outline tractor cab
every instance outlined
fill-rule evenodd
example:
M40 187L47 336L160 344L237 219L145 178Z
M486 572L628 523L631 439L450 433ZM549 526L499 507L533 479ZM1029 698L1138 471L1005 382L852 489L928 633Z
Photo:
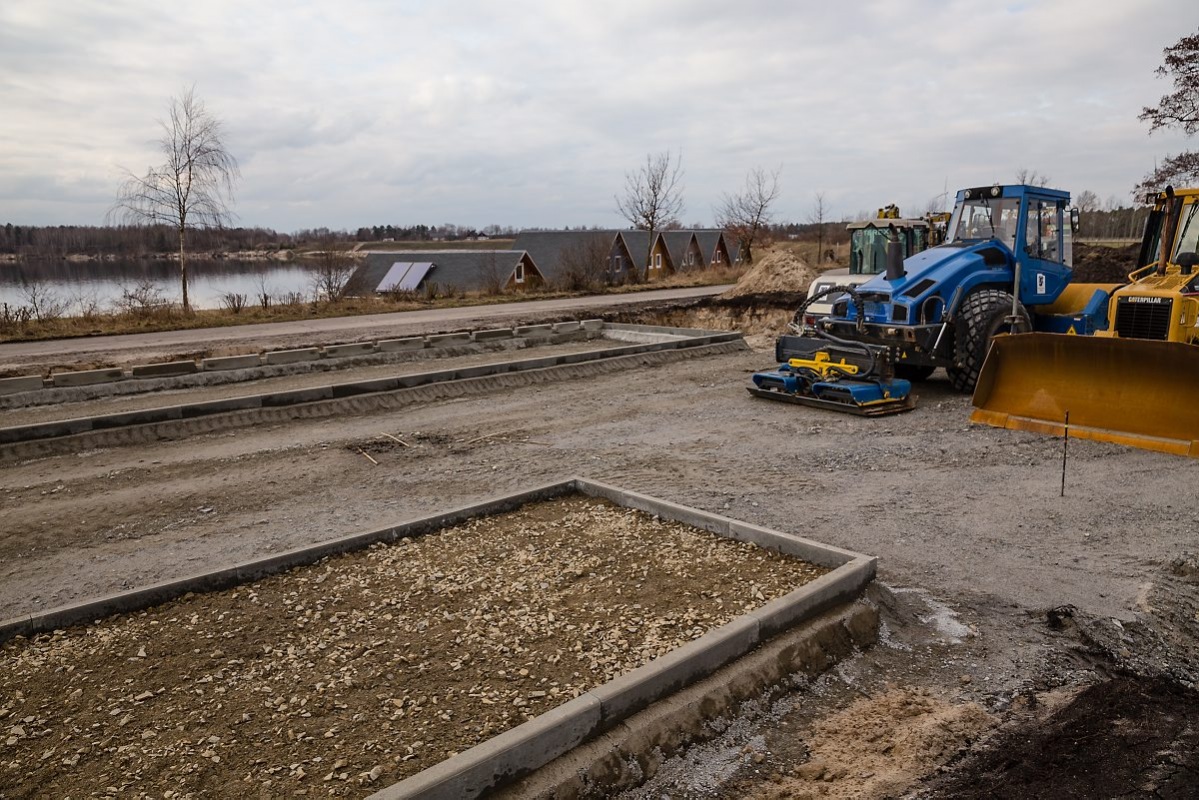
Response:
M892 205L879 210L879 218L851 223L846 227L850 234L850 267L825 271L809 287L809 297L837 285L858 286L885 271L890 243L897 241L904 259L925 250L929 245L930 223L923 219L906 219L898 216L898 208ZM812 324L817 318L832 313L835 298L829 297L810 305L805 313L806 324Z

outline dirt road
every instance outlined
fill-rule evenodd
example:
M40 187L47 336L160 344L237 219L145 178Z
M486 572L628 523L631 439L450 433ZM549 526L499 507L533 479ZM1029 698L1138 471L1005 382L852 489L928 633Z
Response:
M769 362L769 354L743 353L379 414L245 429L155 445L85 452L0 469L0 618L182 575L505 493L540 482L577 474L881 557L877 598L888 622L884 643L812 686L732 725L724 749L711 756L727 770L682 769L653 795L732 797L770 793L798 775L822 736L814 721L849 709L864 697L881 703L888 684L929 693L929 702L887 696L885 708L914 708L910 720L935 719L940 707L978 706L1002 725L1027 706L1025 698L1086 684L1118 666L1196 680L1194 576L1184 568L1199 520L1192 498L1199 463L1090 441L1071 442L1065 497L1059 497L1062 446L1058 440L968 425L968 401L937 379L921 387L918 411L876 421L752 399L744 390L749 372ZM937 766L966 752L984 729L963 723L935 752L894 780L909 788ZM418 444L375 454L376 466L356 452L356 446L385 431ZM863 768L834 779L850 796L886 794L861 789Z

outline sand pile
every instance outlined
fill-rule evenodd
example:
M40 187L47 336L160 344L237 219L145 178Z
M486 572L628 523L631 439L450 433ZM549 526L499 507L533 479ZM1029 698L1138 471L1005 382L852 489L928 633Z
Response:
M792 293L806 293L809 285L818 273L813 268L792 253L779 250L772 250L765 253L741 279L736 285L721 295L724 299L748 295L783 292Z
M996 723L978 704L951 704L920 689L894 688L881 695L856 701L844 710L814 725L808 737L810 760L794 769L792 775L756 794L756 800L795 800L799 798L826 798L830 800L895 797L905 794L911 785L988 732Z

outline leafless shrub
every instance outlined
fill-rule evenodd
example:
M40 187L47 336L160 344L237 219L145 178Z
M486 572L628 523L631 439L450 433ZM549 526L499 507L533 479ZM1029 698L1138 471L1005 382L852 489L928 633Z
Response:
M562 269L557 288L566 291L593 291L614 282L610 262L612 239L605 235L590 235L576 242L562 252L560 259Z
M327 249L318 254L311 276L311 287L314 297L314 302L336 302L344 298L350 280L356 268L355 260L343 251Z
M259 268L257 276L256 295L256 299L261 309L266 310L270 308L274 299L267 284L265 270Z
M480 260L476 268L480 285L484 294L494 296L503 293L507 276L500 265L495 252L488 252L481 255Z
M292 291L278 297L277 304L281 306L285 306L293 308L306 304L307 300L303 293Z
M73 296L71 302L71 308L73 309L75 316L85 320L92 320L100 316L101 312L100 304L97 293L93 291L78 290Z
M46 322L56 320L64 316L67 309L67 303L60 298L56 294L41 283L36 281L22 283L21 292L23 297L32 314L32 318L39 322Z
M240 314L246 307L248 303L248 299L247 295L228 291L230 292L224 292L218 297L222 308L234 314Z
M7 333L12 332L27 325L33 319L33 313L30 307L22 305L12 305L3 302L0 306L0 331Z
M117 313L141 318L170 314L174 305L165 298L161 288L152 282L147 280L132 287L122 286L122 295L113 302L114 308Z
M406 290L392 289L380 293L382 298L392 303L404 303L417 302L419 298L416 290Z

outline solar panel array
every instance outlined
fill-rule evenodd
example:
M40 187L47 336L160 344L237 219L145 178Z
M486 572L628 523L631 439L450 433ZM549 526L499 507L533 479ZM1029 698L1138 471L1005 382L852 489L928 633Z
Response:
M394 262L376 289L377 292L399 291L404 292L415 291L423 279L434 266L431 262Z

